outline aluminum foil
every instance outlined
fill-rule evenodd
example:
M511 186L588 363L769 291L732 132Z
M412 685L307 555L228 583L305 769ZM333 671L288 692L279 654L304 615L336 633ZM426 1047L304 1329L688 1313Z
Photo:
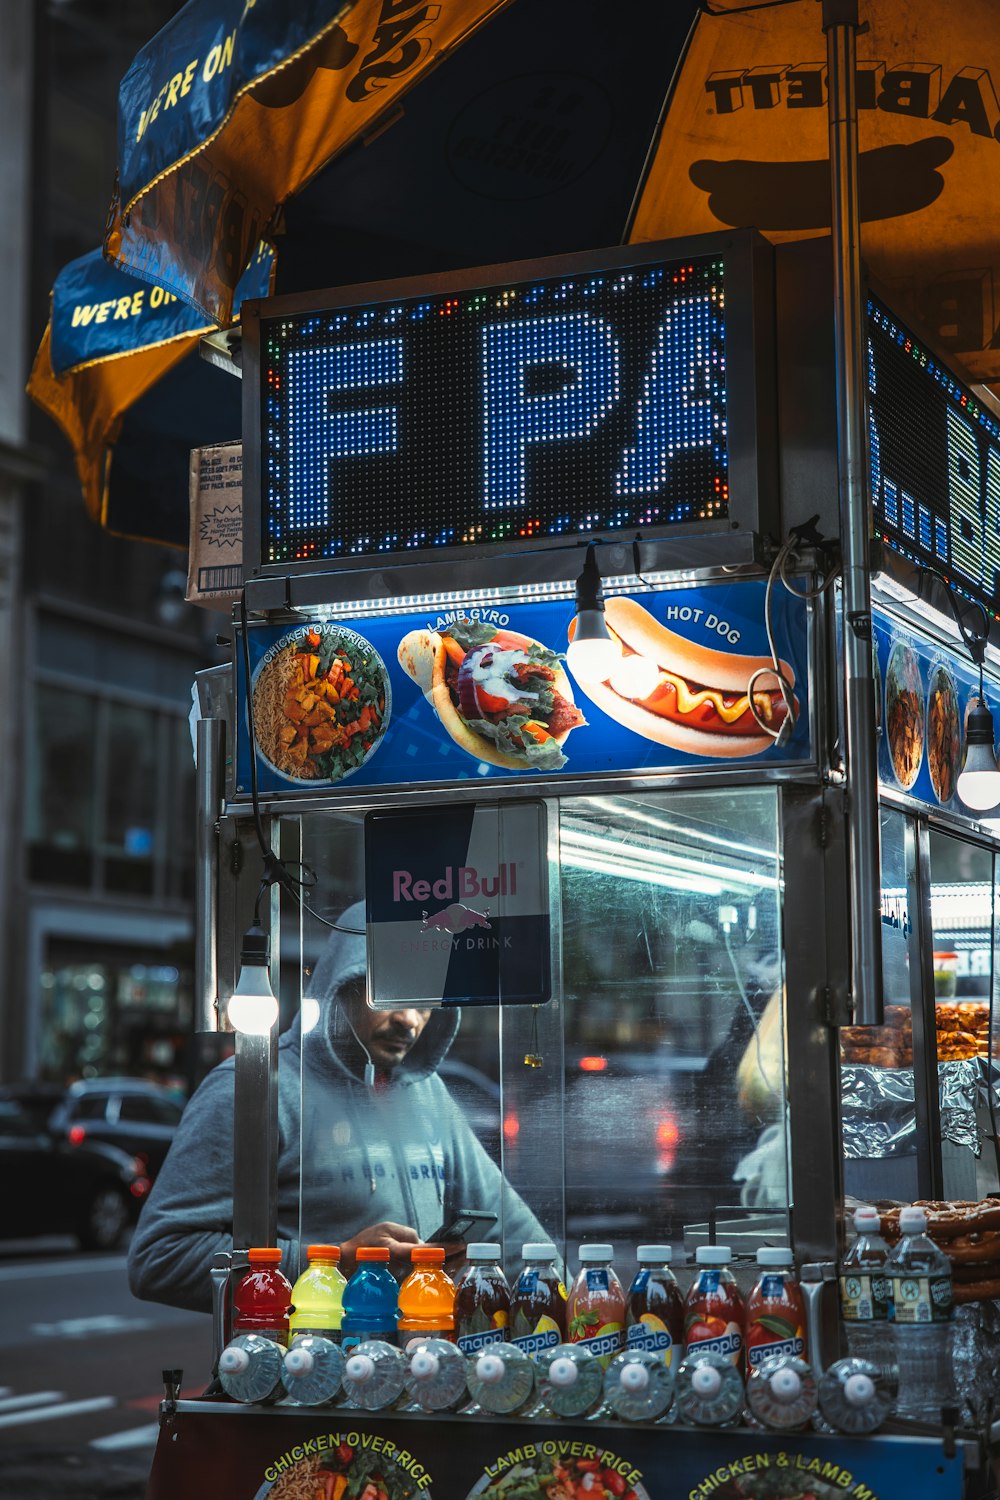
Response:
M850 1159L885 1159L912 1151L916 1127L913 1068L889 1069L860 1064L844 1064L841 1070L844 1155ZM985 1085L982 1067L979 1058L938 1063L942 1140L969 1147L977 1157L981 1152L975 1109L977 1096Z
M988 1403L992 1403L994 1418L1000 1413L1000 1300L988 1300L961 1305L956 1308L952 1345L953 1370L957 1389L970 1412L975 1423L985 1421L988 1411Z

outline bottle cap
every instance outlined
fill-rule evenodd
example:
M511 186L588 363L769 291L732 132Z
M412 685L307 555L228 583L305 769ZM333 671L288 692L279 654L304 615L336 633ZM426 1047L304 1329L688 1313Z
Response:
M315 1360L311 1352L300 1345L295 1345L284 1354L284 1367L287 1374L291 1377L296 1378L310 1374L314 1370Z
M799 1399L802 1392L802 1380L797 1371L789 1367L785 1367L776 1371L770 1378L769 1383L771 1392L775 1399L783 1404L790 1404Z
M853 1220L855 1228L860 1232L879 1229L881 1224L880 1214L873 1206L861 1205L854 1212Z
M576 1383L579 1373L576 1363L571 1359L565 1356L560 1356L552 1361L548 1368L548 1378L552 1384L559 1388L567 1388Z
M706 1399L711 1399L718 1395L722 1385L722 1376L719 1369L709 1363L698 1363L691 1373L691 1388L699 1396Z
M503 1361L495 1354L486 1353L479 1356L475 1363L475 1374L483 1383L491 1385L501 1382L504 1376L505 1368Z
M245 1373L250 1364L250 1356L246 1349L237 1345L230 1345L225 1348L220 1355L218 1368L220 1373L233 1375Z
M756 1257L757 1264L762 1267L785 1267L794 1265L794 1258L792 1250L787 1247L760 1247L757 1252Z
M389 1263L389 1248L381 1246L362 1246L356 1250L356 1260L360 1262L372 1262Z
M659 1264L671 1264L673 1257L673 1253L671 1245L638 1245L636 1254L638 1262L649 1262Z
M432 1264L443 1265L445 1257L444 1247L439 1245L422 1245L413 1247L411 1251L411 1262L415 1265Z
M696 1265L717 1266L725 1266L731 1258L731 1247L720 1245L701 1245L696 1247L695 1255Z
M375 1362L369 1354L355 1354L348 1358L345 1367L345 1374L350 1380L360 1383L366 1382L372 1378L375 1372Z
M863 1407L869 1404L876 1395L876 1388L874 1380L867 1374L863 1372L858 1372L849 1376L843 1386L844 1397L850 1405L856 1407Z
M424 1348L420 1348L415 1352L410 1361L410 1371L413 1377L420 1380L431 1380L438 1375L440 1368L440 1361L436 1354Z
M927 1226L927 1216L924 1208L914 1205L902 1207L899 1216L899 1227L901 1234L919 1233L925 1230Z
M619 1373L619 1383L622 1388L631 1393L639 1393L648 1387L650 1378L648 1369L641 1363L635 1361L624 1364Z
M613 1257L613 1246L609 1243L592 1243L588 1244L581 1244L579 1251L579 1258L582 1263L588 1263L610 1261Z
M266 1265L279 1265L282 1258L282 1251L275 1247L251 1247L247 1253L251 1265L257 1264Z
M557 1254L555 1245L549 1242L529 1242L522 1245L522 1255L525 1260L545 1260L550 1261L555 1259Z
M311 1262L315 1260L330 1260L337 1263L341 1257L340 1246L316 1244L307 1246L307 1259Z
M500 1261L502 1253L501 1247L498 1243L484 1242L477 1242L466 1245L466 1256L468 1261L492 1263Z

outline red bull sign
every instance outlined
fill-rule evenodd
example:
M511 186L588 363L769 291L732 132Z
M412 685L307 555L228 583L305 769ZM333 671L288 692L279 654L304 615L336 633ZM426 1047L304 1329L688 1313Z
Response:
M499 804L470 804L396 812L372 812L366 818L365 845L369 1002L378 1009L479 1004L542 1004L551 997L551 971L546 822L544 804L534 800Z

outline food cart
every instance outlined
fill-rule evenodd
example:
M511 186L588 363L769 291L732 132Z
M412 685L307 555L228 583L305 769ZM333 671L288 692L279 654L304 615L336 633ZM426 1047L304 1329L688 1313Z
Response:
M241 938L257 917L268 932L280 1025L236 1036L234 1246L277 1241L277 1033L297 1016L306 1044L323 1012L309 985L329 932L352 901L365 901L369 1004L462 1007L462 1025L444 1077L504 1174L574 1268L581 1239L610 1239L622 1275L631 1275L636 1239L672 1242L679 1279L698 1244L730 1244L744 1284L759 1246L788 1244L813 1290L813 1361L840 1355L835 1272L845 1244L845 1200L982 1199L998 1190L992 1015L996 835L957 795L967 713L980 688L968 621L993 621L1000 429L995 414L873 296L868 307L869 438L877 529L873 641L882 828L883 1027L849 1028L846 803L840 707L834 378L822 255L813 247L772 248L750 231L258 302L243 310L244 577L231 671L198 682L200 971L205 1028L221 1026L240 973ZM967 1407L933 1429L892 1425L864 1440L835 1434L413 1413L179 1399L175 1378L164 1402L149 1495L313 1496L318 1470L390 1496L552 1495L551 1467L599 1460L637 1496L948 1496L993 1494L989 1358L997 1304L978 1296L959 1315ZM328 1171L353 1172L360 1143L322 1135ZM312 1199L300 1192L296 1245L317 1238ZM615 659L587 660L603 615ZM520 1261L499 1203L497 1231L509 1269ZM1000 676L983 627L985 694ZM303 1070L302 1118L323 1113Z

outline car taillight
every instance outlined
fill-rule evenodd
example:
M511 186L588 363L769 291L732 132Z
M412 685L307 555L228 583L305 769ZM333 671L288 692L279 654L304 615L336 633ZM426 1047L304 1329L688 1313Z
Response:
M130 1191L132 1195L137 1198L143 1198L149 1192L151 1185L150 1180L144 1176L139 1176L134 1179L130 1185Z
M68 1135L69 1143L75 1146L80 1145L86 1138L86 1130L82 1125L76 1124L69 1128Z
M657 1165L661 1172L671 1171L675 1163L676 1150L680 1140L680 1131L676 1118L671 1113L663 1113L657 1117L655 1132L655 1140L657 1151Z
M138 1173L143 1174L147 1173L149 1162L148 1154L144 1152L138 1152L134 1159L136 1169Z
M602 1072L606 1070L608 1066L608 1061L606 1057L598 1055L589 1055L580 1058L579 1063L580 1070L591 1072Z
M505 1140L512 1143L517 1139L520 1128L519 1120L516 1113L510 1112L504 1117L502 1130Z

